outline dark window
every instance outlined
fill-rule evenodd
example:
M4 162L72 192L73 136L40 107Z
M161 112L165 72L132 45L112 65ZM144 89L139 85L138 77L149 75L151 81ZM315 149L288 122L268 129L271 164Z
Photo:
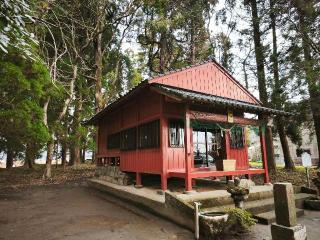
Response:
M169 123L169 146L172 147L183 147L184 145L184 122L181 120L170 120Z
M120 133L114 133L116 134L111 134L107 136L107 149L115 149L120 148Z
M136 149L136 128L131 128L129 129L123 130L121 133L121 147L120 145L121 150L132 150Z
M240 127L236 127L232 129L231 128L230 135L230 144L231 148L236 149L243 148L244 146L245 141L245 137L244 128Z
M138 131L138 147L141 148L154 148L159 147L160 138L159 134L160 126L159 120L155 120L157 121L150 122L139 126Z

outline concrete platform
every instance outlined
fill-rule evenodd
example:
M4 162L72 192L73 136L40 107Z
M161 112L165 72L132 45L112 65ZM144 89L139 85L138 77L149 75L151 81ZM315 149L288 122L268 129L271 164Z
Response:
M182 203L176 200L173 194L167 192L163 195L157 194L156 190L147 188L136 188L132 185L128 186L124 186L97 179L88 179L88 185L93 188L111 195L131 204L162 217L171 221L190 230L193 230L193 218L185 217L193 214L193 209L190 208L191 212L188 211L189 207ZM189 214L185 215L186 211Z
M272 223L275 223L276 221L275 211L273 209L272 211L264 212L263 212L259 214L254 215L254 218L258 220L258 222L264 224L268 225ZM297 217L300 217L304 215L304 210L302 209L296 208L296 211Z
M136 189L133 185L127 186L123 186L97 179L92 179L88 181L89 186L117 197L129 203L144 209L155 214L163 217L177 224L187 228L193 231L194 227L193 218L194 210L193 203L196 201L201 203L201 212L206 212L223 211L234 206L233 201L229 193L225 190L218 190L198 192L194 192L191 194L184 194L180 192L176 192L166 191L163 196L157 193L158 189L146 187ZM275 218L274 212L273 191L273 187L269 185L263 186L253 186L250 190L249 198L245 203L245 209L252 213L261 223L268 224L272 223ZM303 208L303 200L311 195L310 194L300 193L297 189L296 198L296 206L299 208ZM303 209L296 209L299 216L303 215Z

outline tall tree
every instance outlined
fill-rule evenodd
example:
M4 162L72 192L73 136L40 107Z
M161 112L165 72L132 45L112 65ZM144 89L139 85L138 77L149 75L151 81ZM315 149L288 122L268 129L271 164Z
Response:
M319 79L320 68L318 62L319 61L316 57L320 52L317 46L314 42L312 37L313 31L316 31L315 25L316 19L319 15L319 12L317 12L315 7L316 1L311 0L303 1L297 0L293 0L293 6L295 7L298 17L298 36L300 37L302 44L303 58L304 56L303 66L309 94L310 98L309 98L313 119L316 136L317 138L318 150L320 150L320 77ZM320 160L317 166L320 167Z
M256 0L248 0L244 3L250 5L251 11L251 19L252 25L255 55L256 63L256 69L258 81L258 86L260 99L265 106L270 106L268 98L266 82L265 68L265 64L264 47L262 43L261 37L260 24L260 18L258 14L258 6ZM267 127L266 134L266 142L267 152L268 168L271 172L276 170L274 157L273 142L272 132L270 127Z
M271 60L273 64L272 66L273 74L273 80L272 99L272 103L276 109L282 109L283 97L282 85L279 74L278 46L277 39L277 29L276 25L277 19L276 21L277 8L275 5L276 0L270 0L270 19L272 34L272 51ZM276 116L275 121L281 144L284 157L285 167L287 169L294 169L294 164L292 159L290 153L287 137L285 129L285 125L284 120L282 116Z
M141 21L138 30L138 42L142 48L142 54L146 55L147 67L147 71L149 75L156 73L163 73L169 70L181 67L199 62L213 54L213 48L209 38L209 32L206 25L206 19L208 18L211 7L215 5L215 1L193 1L195 0L180 1L156 0L154 1L143 1L143 5L141 8Z
M231 72L233 71L232 66L233 59L233 55L231 51L232 45L231 41L229 36L222 32L218 34L217 39L217 48L216 46L219 61L224 68L225 68Z
M32 46L36 44L36 39L35 41L34 35L27 26L27 23L31 23L34 22L29 4L23 0L7 0L0 2L0 51L5 53L9 53L9 49L18 51L26 57L30 58L34 58L34 52Z
M42 121L43 113L41 106L41 101L45 96L46 90L50 85L48 72L43 64L31 61L15 50L9 49L7 54L1 56L0 61L0 75L2 76L0 80L0 90L1 94L0 107L0 150L7 153L7 168L12 168L14 158L25 153L30 168L35 157L43 145L47 140L49 136L45 126Z

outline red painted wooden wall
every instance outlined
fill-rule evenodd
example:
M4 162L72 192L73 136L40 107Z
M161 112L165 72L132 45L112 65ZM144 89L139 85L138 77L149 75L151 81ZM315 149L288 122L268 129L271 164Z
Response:
M120 157L120 167L122 171L134 172L155 173L159 174L166 171L176 169L184 169L185 165L185 152L184 148L173 148L169 147L168 136L168 121L171 119L184 119L184 108L183 104L176 103L157 93L153 92L146 88L136 96L129 99L115 110L105 115L105 118L99 122L98 141L98 157ZM159 83L191 90L215 95L239 100L255 104L261 103L256 99L235 80L213 61L208 63L155 78L149 81L149 83ZM160 147L152 149L137 149L133 151L107 150L107 135L115 133L156 119L160 119L161 126L160 131ZM243 149L230 149L229 158L237 160L237 169L248 169L248 157L247 148ZM191 132L191 145L192 143L192 130Z
M230 149L230 159L235 159L236 161L236 170L243 170L248 169L248 152L246 147L239 149Z
M134 172L157 173L162 172L162 161L161 148L149 149L137 149L133 151L108 150L107 147L107 135L118 132L125 129L137 126L140 124L148 122L153 120L160 119L161 105L162 97L158 94L149 91L145 91L138 96L133 100L120 107L114 112L109 114L105 121L100 122L99 124L98 157L120 157L120 167L122 171Z
M208 63L193 67L155 78L149 81L151 83L159 83L191 90L224 97L238 100L255 104L260 104L258 100L253 97L249 92L234 79L228 74L217 64L213 62L208 62Z

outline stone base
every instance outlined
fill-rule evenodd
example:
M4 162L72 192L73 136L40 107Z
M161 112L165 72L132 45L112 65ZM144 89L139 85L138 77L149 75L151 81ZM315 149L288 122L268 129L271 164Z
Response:
M312 197L310 198L309 198L304 201L304 205L306 209L315 210L320 211L320 198L318 197Z
M157 194L160 195L164 195L166 193L162 190L157 190Z
M119 166L110 166L109 165L105 166L97 167L95 175L100 179L105 181L120 185L130 185L132 184L132 180L130 176L120 170Z
M303 186L301 187L301 191L302 193L313 194L318 195L318 191L315 189Z
M239 185L239 187L246 188L244 189L249 189L253 187L254 185L255 187L255 183L252 180L248 179L241 179ZM235 180L228 180L228 187L233 187L235 186L234 181Z
M189 191L185 191L182 193L186 194L190 194L189 195L197 193L195 190L191 190Z
M287 227L280 225L276 224L272 224L271 227L272 240L306 240L307 238L306 227L302 225L299 224L293 227Z

